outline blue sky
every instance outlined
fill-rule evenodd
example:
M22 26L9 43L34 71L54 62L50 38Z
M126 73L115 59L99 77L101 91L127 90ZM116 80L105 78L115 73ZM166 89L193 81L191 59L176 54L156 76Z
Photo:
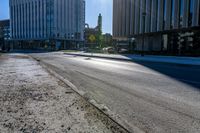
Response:
M106 33L112 33L112 0L86 0L86 23L87 23L91 26L89 27L94 27L98 24L97 23L98 14L101 13L103 17L103 32ZM9 18L9 0L0 0L0 20Z
M97 25L97 22L98 14L101 13L103 17L103 32L106 33L112 33L112 1L114 0L86 0L86 23L87 23L91 26L89 27L93 27Z
M0 0L0 20L9 18L9 0Z

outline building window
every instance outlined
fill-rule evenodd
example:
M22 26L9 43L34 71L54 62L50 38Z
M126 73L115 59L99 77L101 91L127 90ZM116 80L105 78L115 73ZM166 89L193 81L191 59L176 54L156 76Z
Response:
M11 19L13 19L13 6L11 6ZM12 36L13 34L13 23L11 23L12 28L11 31Z
M44 23L45 21L44 17L40 18L42 19L42 36L45 37L45 33L44 29L45 25ZM45 17L44 13L44 2L42 1L41 0L42 4L41 2L42 6L42 13L41 11L43 17L44 15Z
M37 17L38 15L37 8L38 10L37 3L36 1L35 3L35 37L37 37L38 25Z
M179 6L180 4L179 9L179 26L180 28L183 27L183 23L184 9L184 0L179 0Z
M31 38L31 3L29 1L28 6L29 17L28 20L28 26L29 24L28 29L29 33L28 34L28 38Z
M32 11L32 25L31 26L32 33L33 35L34 28L33 23L34 11ZM34 2L32 2L32 10L34 9ZM33 36L32 35L32 37L33 37Z
M25 33L24 35L25 31L25 12L24 11L25 7L23 3L22 5L22 30L23 28L22 32L22 36L24 39L25 35Z
M158 14L159 16L158 12L159 8L158 1L160 0L155 1L157 2L156 5L155 15L157 16L154 17L155 21L155 31L157 31L158 21ZM152 17L153 17L153 16L152 15Z
M27 23L28 25L27 18L28 15L27 14L28 9L27 11L27 6L28 6L26 2L25 5L25 32L26 30L25 34L25 38L27 38L28 34L27 29Z
M149 17L149 22L150 22L149 26L149 30L148 28L149 32L151 32L151 17L154 17L150 15L153 15L151 14L152 12L152 8L153 4L152 0L149 0L150 2Z
M159 23L160 17L160 0L158 0L157 7L157 12L156 10L157 14L157 31L159 31L159 29L160 21Z
M41 17L41 10L40 12L41 7L40 0L38 3L38 11L39 9L38 15L39 17L38 22L39 36L40 38L41 32L41 19L40 21Z
M200 25L200 5L199 7L199 27Z
M171 3L171 23L170 26L172 30L174 28L175 18L174 14L175 10L175 0L172 0Z
M22 25L23 27L22 18L22 10L21 9L22 7L20 3L19 8L19 17L20 15L19 20L19 28L20 26L19 31L19 38L22 38Z
M189 15L188 26L192 26L193 12L194 6L193 8L194 2L194 0L189 0Z
M167 4L167 0L164 0L163 3L163 17L164 15L163 24L163 30L165 30L166 26L165 28L167 16L167 6L166 8Z
M140 25L140 15L141 17L140 13L142 8L141 5L141 0L138 0L139 7L138 14L139 14L138 17L138 30L139 28L138 33L139 33L140 29L139 26L140 28L141 23ZM136 5L135 6L136 8ZM137 20L137 19L136 18L136 20Z
M46 14L47 26L47 30L50 37L52 33L52 28L54 27L51 27L55 24L54 23L53 19L54 21L54 15L53 17L54 10L53 6L54 6L53 0L51 0L47 2L46 5L46 10L47 8Z

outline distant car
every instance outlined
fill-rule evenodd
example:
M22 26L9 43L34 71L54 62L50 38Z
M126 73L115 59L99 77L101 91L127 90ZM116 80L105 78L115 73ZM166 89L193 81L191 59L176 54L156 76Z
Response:
M86 51L90 48L86 47L82 47L84 48L81 48L78 50L82 51Z
M128 53L130 51L128 49L122 48L121 49L120 48L118 52L122 54Z
M113 47L105 47L107 48L103 48L103 52L106 53L113 54L115 51Z

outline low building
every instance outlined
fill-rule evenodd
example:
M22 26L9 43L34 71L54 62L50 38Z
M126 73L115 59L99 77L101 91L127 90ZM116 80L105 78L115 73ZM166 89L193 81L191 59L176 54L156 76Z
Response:
M10 33L10 20L1 20L0 23L0 48L1 50L5 50L5 49L9 48Z

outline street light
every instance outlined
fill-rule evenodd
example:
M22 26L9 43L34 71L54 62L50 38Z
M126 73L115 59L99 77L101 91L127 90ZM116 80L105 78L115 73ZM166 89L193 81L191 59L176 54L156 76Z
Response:
M145 37L145 22L146 12L144 12L142 13L143 21L143 37L142 48L142 52L141 56L144 56L144 47L145 39L144 41Z

